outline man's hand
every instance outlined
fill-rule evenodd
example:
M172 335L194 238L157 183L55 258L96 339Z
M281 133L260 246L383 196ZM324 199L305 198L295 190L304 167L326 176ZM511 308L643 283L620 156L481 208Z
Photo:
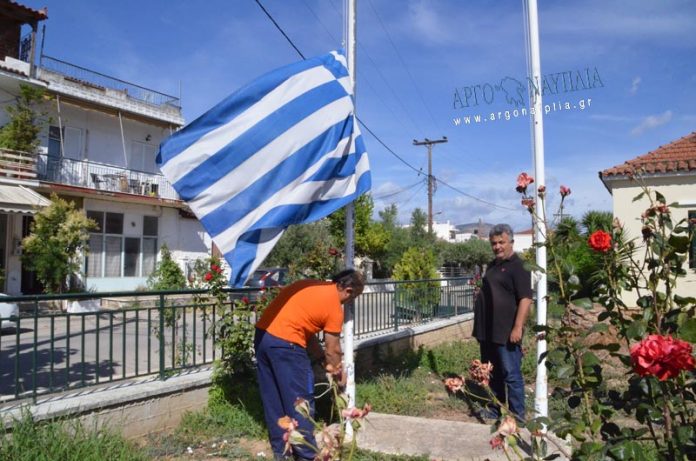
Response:
M335 367L328 363L325 368L328 376L329 374L332 379L336 382L341 389L345 388L347 380L347 375L344 371L341 364L339 367Z
M513 327L509 337L509 341L514 344L520 343L522 339L523 333L523 328L519 327Z

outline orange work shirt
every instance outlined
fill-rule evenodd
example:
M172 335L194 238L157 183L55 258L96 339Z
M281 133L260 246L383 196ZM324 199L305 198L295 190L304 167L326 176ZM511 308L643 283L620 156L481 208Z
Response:
M343 311L335 283L316 280L301 280L290 285L281 290L277 297L270 303L257 323L256 327L284 340L294 343L306 348L309 337L321 331L337 334L341 333L343 321Z

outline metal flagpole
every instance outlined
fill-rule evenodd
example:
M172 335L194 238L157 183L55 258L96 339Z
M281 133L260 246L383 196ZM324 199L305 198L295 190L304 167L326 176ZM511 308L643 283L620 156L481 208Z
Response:
M534 154L534 176L539 186L545 184L542 96L538 17L537 0L527 0L528 40L531 77L534 83L530 88L530 97L533 104L533 113L531 119L533 129L532 143ZM535 207L536 211L535 230L535 237L538 244L536 251L536 263L542 270L538 272L536 279L537 315L537 324L544 327L547 322L547 289L545 233L543 229L543 221L546 217L546 212L539 194L535 191ZM537 337L537 367L535 401L536 416L548 416L548 400L547 379L545 357L547 346L545 336L542 331Z
M343 359L344 371L347 377L346 392L349 408L355 406L355 380L354 357L354 301L344 307L343 349L344 353ZM351 87L355 105L356 57L356 26L357 0L347 0L346 23L346 55ZM345 230L346 240L345 247L345 268L353 268L354 264L354 202L345 207ZM347 423L345 428L347 437L351 439L353 435L351 424Z

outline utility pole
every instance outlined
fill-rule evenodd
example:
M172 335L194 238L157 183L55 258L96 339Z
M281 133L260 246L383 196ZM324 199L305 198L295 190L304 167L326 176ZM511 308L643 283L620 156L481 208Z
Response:
M447 137L443 135L442 139L436 140L430 140L426 137L423 141L413 140L413 145L419 146L422 145L426 145L428 150L428 233L432 235L433 229L433 212L432 201L434 185L434 182L432 174L432 148L433 144L444 143L448 142Z

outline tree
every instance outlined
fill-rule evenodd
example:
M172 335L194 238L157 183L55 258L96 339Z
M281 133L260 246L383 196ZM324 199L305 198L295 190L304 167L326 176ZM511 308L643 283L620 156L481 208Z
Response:
M270 266L287 267L290 272L290 277L294 279L309 276L320 278L326 278L338 271L342 252L330 231L330 223L327 219L321 221L305 224L290 226L283 235L265 260L263 265Z
M612 229L613 221L613 217L612 212L595 210L588 210L583 216L581 222L585 232L585 235L588 236L598 230L602 230L609 233Z
M44 88L20 84L20 93L15 104L7 106L6 109L10 119L8 123L0 129L0 147L25 152L34 153L39 144L38 135L45 123L39 120L45 116L45 112L36 112L37 108L47 97L46 93Z
M357 199L354 203L355 214L354 219L354 244L356 256L368 256L373 259L376 259L380 253L384 251L389 239L389 235L385 228L381 223L377 223L372 220L372 215L374 208L374 204L371 196L366 193ZM345 207L331 214L328 218L330 225L330 230L338 246L342 248L345 246Z
M383 227L388 230L394 229L397 225L397 221L398 211L396 204L393 203L387 207L383 210L378 213L380 217Z
M425 212L419 208L415 208L412 213L410 223L410 231L412 239L416 243L423 243L427 240L428 234L427 228L428 220L427 216Z
M440 294L438 281L424 283L406 283L397 285L395 294L397 307L403 310L408 315L414 315L417 320L432 314L439 301ZM410 281L427 279L432 280L438 277L436 269L436 258L431 250L411 246L403 255L401 259L394 269L394 280Z
M147 282L148 289L159 291L170 290L178 290L185 289L187 285L187 281L181 268L172 258L171 253L166 244L163 244L160 249L160 258L154 270L149 276Z
M97 229L97 223L86 217L84 211L75 209L75 204L52 194L50 205L40 210L35 216L29 235L22 240L22 261L26 268L36 272L36 276L43 285L46 292L51 293L62 293L68 288L67 281L69 276L80 272L82 265L78 255L88 253L89 231Z
M452 243L443 242L444 244L441 251L442 264L448 266L462 267L471 271L477 266L481 267L493 260L494 255L487 240L482 240L475 237L464 242Z

